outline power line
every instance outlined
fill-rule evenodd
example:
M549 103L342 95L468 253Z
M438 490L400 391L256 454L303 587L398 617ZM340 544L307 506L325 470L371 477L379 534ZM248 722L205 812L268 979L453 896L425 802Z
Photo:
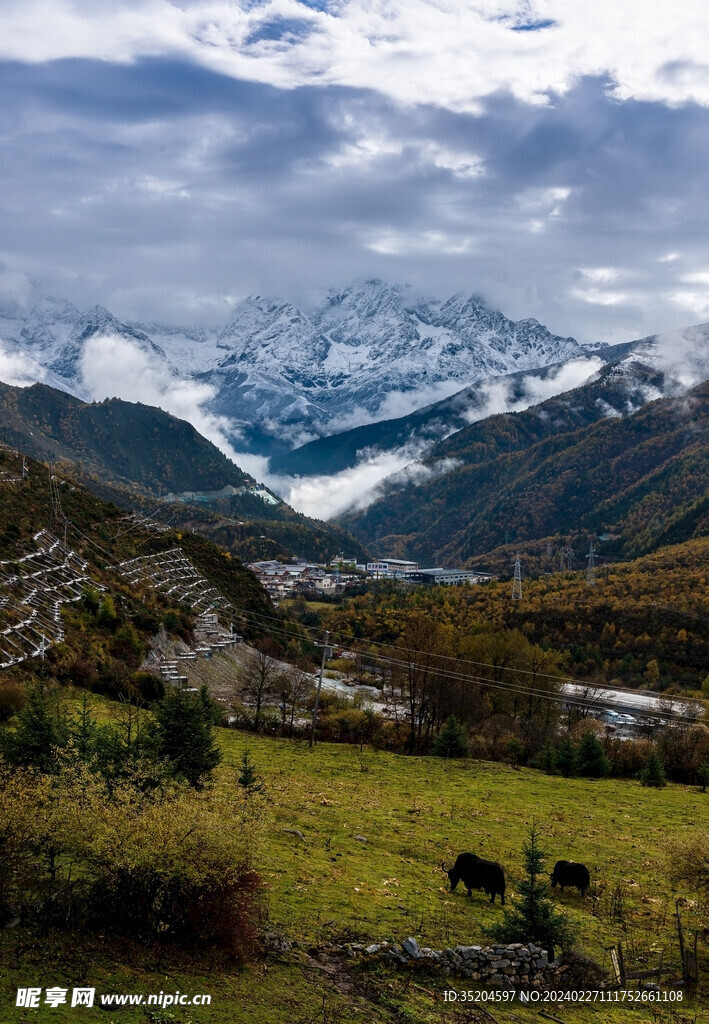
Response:
M509 681L491 680L485 677L443 670L435 666L428 666L440 679L477 684L483 689L491 689L526 699L544 700L567 707L588 710L605 696L612 693L637 695L636 691L617 690L592 686L587 683L577 684L594 692L587 697L566 692L550 691L531 686L526 686ZM391 667L411 671L413 664L409 661L405 661L370 652L364 652L343 645L344 649L356 654L367 656L372 660ZM270 634L289 640L294 639L293 635L277 628L247 621L246 625L255 626ZM672 710L673 721L692 723L697 720L691 715L678 714ZM571 680L559 677L549 677L562 686L568 684ZM249 615L248 611L238 609L238 614L244 616ZM522 669L507 670L522 673L531 671ZM429 655L434 658L444 658L448 656ZM653 711L649 708L646 714L653 715Z
M366 638L348 637L356 641L362 640L372 646L425 657L441 661L452 661L461 666L471 665L476 667L531 676L540 680L546 679L558 684L572 684L593 691L597 694L606 693L632 696L638 696L636 690L608 687L600 687L583 680L537 672L531 669L497 666L491 663L470 661L443 654L434 654L382 643ZM523 686L501 680L492 680L473 674L444 670L438 667L434 669L440 677L461 681L477 682L485 687L515 693L526 697L533 696L579 707L588 707L589 699L551 694L547 691L539 688ZM411 669L411 660L402 660L341 644L337 644L352 653L397 667ZM256 622L246 623L288 640L294 640L294 635L281 628ZM244 609L235 609L242 617L263 618L282 626L286 625L286 620ZM316 628L297 623L299 627L310 632L318 632ZM680 720L694 721L692 716L674 716ZM347 635L331 631L333 637L343 637Z

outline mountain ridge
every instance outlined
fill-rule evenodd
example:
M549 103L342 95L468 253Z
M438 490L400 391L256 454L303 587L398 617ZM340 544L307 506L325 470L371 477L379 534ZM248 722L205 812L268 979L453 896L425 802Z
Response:
M407 473L384 482L382 495L364 510L337 517L339 523L390 556L443 559L449 564L469 564L511 544L522 547L553 538L561 543L572 535L583 535L588 540L607 533L615 537L608 550L632 555L653 551L667 531L673 540L681 541L709 531L706 509L706 481L709 477L709 380L681 395L654 399L628 415L598 415L598 404L618 392L613 365L598 380L522 412L499 414L452 435L432 449L423 465L443 467L434 479L415 483Z
M105 500L109 500L125 508L154 508L156 501L167 501L164 518L186 524L225 547L252 560L297 554L323 562L347 547L361 560L367 551L341 528L305 517L274 496L264 501L253 477L246 473L187 422L151 406L114 399L91 404L40 383L24 388L0 384L1 440L39 460L71 464L73 474ZM209 491L212 500L199 501Z
M410 300L405 289L372 277L331 292L309 313L286 301L255 295L241 300L222 329L171 327L119 319L101 305L83 311L65 300L43 299L24 314L0 314L0 338L9 353L32 360L53 377L47 381L85 400L98 385L87 381L87 359L97 359L97 351L87 354L86 341L116 336L138 349L165 380L193 381L208 388L203 408L228 420L227 437L238 449L271 455L353 423L390 417L399 407L412 410L478 379L544 366L611 349L601 342L586 347L572 338L555 335L533 318L512 321L477 297L459 293L444 300Z

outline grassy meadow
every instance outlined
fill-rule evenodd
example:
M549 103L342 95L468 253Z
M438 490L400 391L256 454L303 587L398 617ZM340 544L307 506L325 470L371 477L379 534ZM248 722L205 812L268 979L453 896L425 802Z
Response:
M440 865L466 849L503 863L507 879L507 896L513 896L522 871L521 845L532 818L542 827L551 867L558 857L583 861L591 869L593 899L568 889L558 897L578 930L579 945L608 969L608 946L622 940L629 969L653 966L663 947L666 962L678 962L673 914L675 893L668 879L667 852L671 843L709 825L709 795L675 784L653 791L629 781L564 779L487 762L405 757L346 745L320 744L315 747L219 729L224 757L215 784L233 787L245 748L265 782L263 792L255 797L264 809L264 846L258 867L263 879L261 928L285 934L297 947L237 970L209 952L197 956L110 939L75 944L66 935L42 937L19 928L0 933L0 1023L105 1021L165 1024L307 1024L449 1021L454 1024L543 1020L539 1007L490 1005L486 1011L443 1003L443 988L476 988L474 982L354 966L330 955L318 958L314 948L345 939L376 941L415 935L421 945L485 944L485 926L502 918L499 902L491 906L483 892L450 892ZM151 1017L136 1009L106 1011L64 1007L29 1010L14 1008L14 993L18 986L83 983L105 991L211 993L212 1006L163 1010ZM704 994L679 1009L557 1005L543 1008L555 1019L569 1023L640 1020L702 1022L709 1020L709 949L699 941ZM702 924L690 900L682 914L686 929Z

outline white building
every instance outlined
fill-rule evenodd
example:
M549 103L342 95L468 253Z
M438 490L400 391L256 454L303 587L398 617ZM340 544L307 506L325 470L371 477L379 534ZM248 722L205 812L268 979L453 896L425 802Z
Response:
M457 569L431 568L406 573L404 577L408 582L439 586L450 586L482 582L494 578L491 574L482 573L477 570Z
M375 562L370 562L366 564L366 571L372 575L383 576L401 576L407 573L417 571L420 565L416 562L398 559L382 559Z

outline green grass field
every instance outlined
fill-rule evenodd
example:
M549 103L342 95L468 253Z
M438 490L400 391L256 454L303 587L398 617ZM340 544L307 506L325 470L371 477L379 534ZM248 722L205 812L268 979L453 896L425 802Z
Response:
M502 916L500 905L489 905L483 893L450 893L440 863L467 849L504 864L510 897L522 872L521 844L532 818L542 827L551 869L556 858L579 860L590 866L595 900L568 889L560 898L578 931L579 944L606 968L609 945L622 941L630 966L654 966L663 947L666 962L678 962L673 914L675 895L690 898L682 916L687 930L702 925L689 893L675 892L668 880L666 856L670 842L709 827L709 795L678 785L651 791L629 781L565 779L484 762L405 757L343 745L322 744L310 752L308 746L220 730L224 759L218 773L218 786L235 786L237 767L245 747L266 782L260 800L265 814L265 841L260 868L264 883L262 928L280 932L298 944L291 953L267 958L238 972L210 954L194 959L165 950L112 941L77 945L62 936L41 940L20 928L0 933L0 1022L149 1021L140 1010L16 1009L14 993L18 986L89 983L104 991L210 993L212 1006L177 1010L155 1017L156 1024L189 1024L403 1022L543 1021L538 1008L491 1005L489 1013L443 1003L443 988L474 988L470 982L370 968L353 968L332 958L313 960L313 947L351 937L373 941L415 935L422 945L485 944L484 927ZM702 994L678 1011L603 1005L546 1007L554 1018L570 1023L643 1020L709 1021L709 948L699 940Z

